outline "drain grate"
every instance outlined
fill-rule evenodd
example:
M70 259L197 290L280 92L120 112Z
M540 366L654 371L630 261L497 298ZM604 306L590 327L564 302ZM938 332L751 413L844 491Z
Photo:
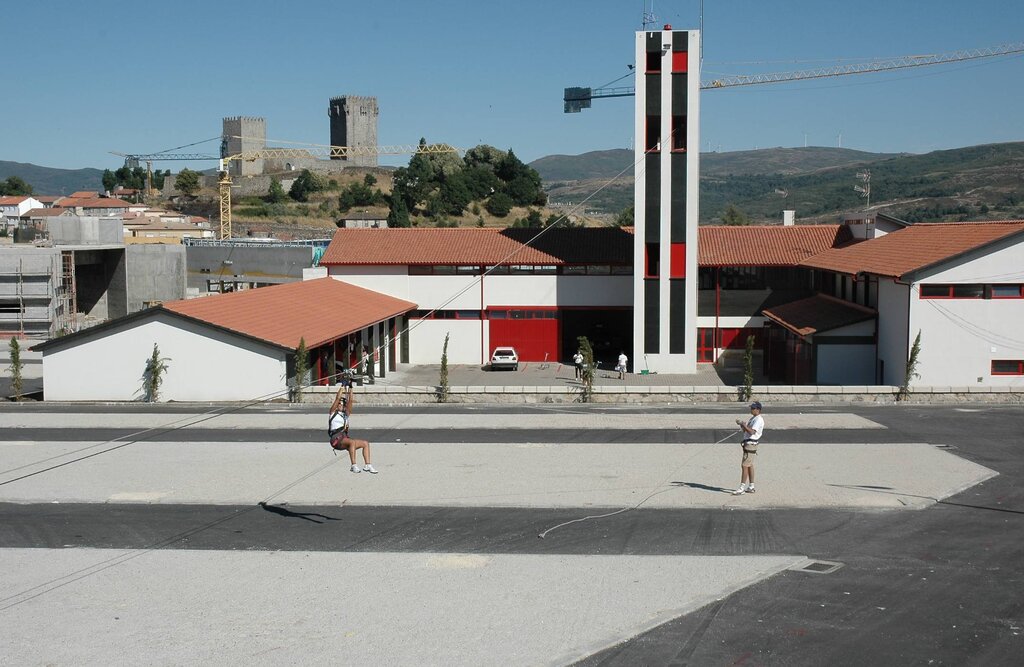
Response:
M836 571L844 565L842 563L818 560L810 560L789 569L797 571L819 574L829 574Z

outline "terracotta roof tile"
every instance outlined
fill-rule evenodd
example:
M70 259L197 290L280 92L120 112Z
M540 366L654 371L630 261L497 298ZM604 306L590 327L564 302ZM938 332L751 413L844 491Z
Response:
M7 196L0 197L0 205L16 205L29 198L29 196L11 195Z
M296 349L304 336L307 347L314 347L415 308L416 304L348 284L333 278L322 278L316 280L297 282L202 298L164 303L161 307L172 312L290 349Z
M445 264L455 265L520 264L546 265L599 263L629 264L632 260L633 235L619 228L559 228L548 230L530 244L525 244L543 230L535 229L505 229L451 228L429 229L390 228L386 229L338 229L321 261L320 265Z
M69 209L58 207L53 207L49 208L37 208L31 209L22 215L21 217L37 218L46 217L55 217L64 215L70 212Z
M70 198L77 198L90 199L99 198L100 194L98 191L76 191L67 196Z
M1003 238L1024 232L1024 220L1012 221L949 223L918 223L878 238L841 248L832 249L800 262L804 266L849 274L870 273L882 276L897 277L940 263Z
M875 318L878 314L872 309L823 294L817 295L763 310L763 315L796 334L802 336L828 331Z
M61 202L62 205L67 207L96 208L125 208L138 205L115 198L74 198L70 200L66 199Z
M849 229L843 225L795 225L791 226L703 226L699 227L698 266L794 266L807 258L851 240Z

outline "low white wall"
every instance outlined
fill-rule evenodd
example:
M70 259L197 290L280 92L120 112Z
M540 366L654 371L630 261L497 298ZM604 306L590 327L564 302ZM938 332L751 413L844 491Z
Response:
M167 359L167 368L159 395L160 401L227 401L248 400L284 391L287 385L284 351L241 338L220 333L163 313L157 313L147 318L128 323L123 328L107 329L66 348L44 352L43 361L44 399L54 401L104 400L129 401L142 400L143 373L156 343L159 347L160 356Z

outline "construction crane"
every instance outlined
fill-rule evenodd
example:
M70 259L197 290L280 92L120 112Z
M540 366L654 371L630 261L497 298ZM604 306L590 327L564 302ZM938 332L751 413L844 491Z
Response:
M229 239L232 231L231 192L232 181L228 165L233 161L252 161L262 159L299 159L320 158L345 159L356 156L418 154L438 154L464 151L446 144L428 144L422 143L418 145L405 145L352 147L312 144L301 144L304 148L266 148L250 150L220 158L219 167L220 239Z
M1024 42L992 47L957 51L941 54L913 55L846 65L815 69L754 75L735 75L701 82L700 89L713 89L843 76L895 70L973 60L1024 53ZM569 87L564 89L564 113L579 113L582 109L590 108L592 99L632 96L636 93L633 86L601 88Z
M143 154L128 154L112 151L110 153L124 158L124 166L130 169L139 168L141 161L146 163L146 183L145 188L147 196L153 194L152 181L152 162L157 161L186 161L219 160L218 156L194 153L165 153Z

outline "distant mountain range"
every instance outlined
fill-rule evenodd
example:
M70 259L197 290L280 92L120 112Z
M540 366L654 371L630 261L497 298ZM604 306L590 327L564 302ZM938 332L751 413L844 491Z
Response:
M870 208L912 221L1024 219L1024 141L936 151L922 155L877 153L827 147L781 148L701 154L701 222L717 222L731 204L754 222L779 222L784 209L793 209L802 222L826 222L838 220L841 214L865 209L869 201L853 189L864 184L857 174L870 172ZM633 152L624 148L575 155L550 155L529 164L538 171L552 203L576 203L597 192L585 205L588 212L613 216L633 204ZM72 170L41 167L32 164L0 161L0 180L19 175L40 194L66 194L78 190L100 190L102 170L89 168Z
M12 176L18 176L31 186L36 194L45 195L55 195L70 194L76 191L87 190L98 191L102 190L102 176L103 170L91 168L73 169L61 169L38 166L30 163L24 163L5 161L0 161L0 180L5 180Z
M701 154L701 222L717 222L730 204L757 222L781 220L782 210L793 209L803 221L836 221L841 214L864 209L869 201L853 190L855 185L864 186L857 173L871 172L871 208L913 221L1024 218L1024 141L931 152L923 155L878 153L823 147L762 149L750 151ZM530 164L540 174L551 202L578 202L606 186L586 203L586 210L598 213L616 213L633 204L633 152L623 148L573 156L557 155L540 158Z

